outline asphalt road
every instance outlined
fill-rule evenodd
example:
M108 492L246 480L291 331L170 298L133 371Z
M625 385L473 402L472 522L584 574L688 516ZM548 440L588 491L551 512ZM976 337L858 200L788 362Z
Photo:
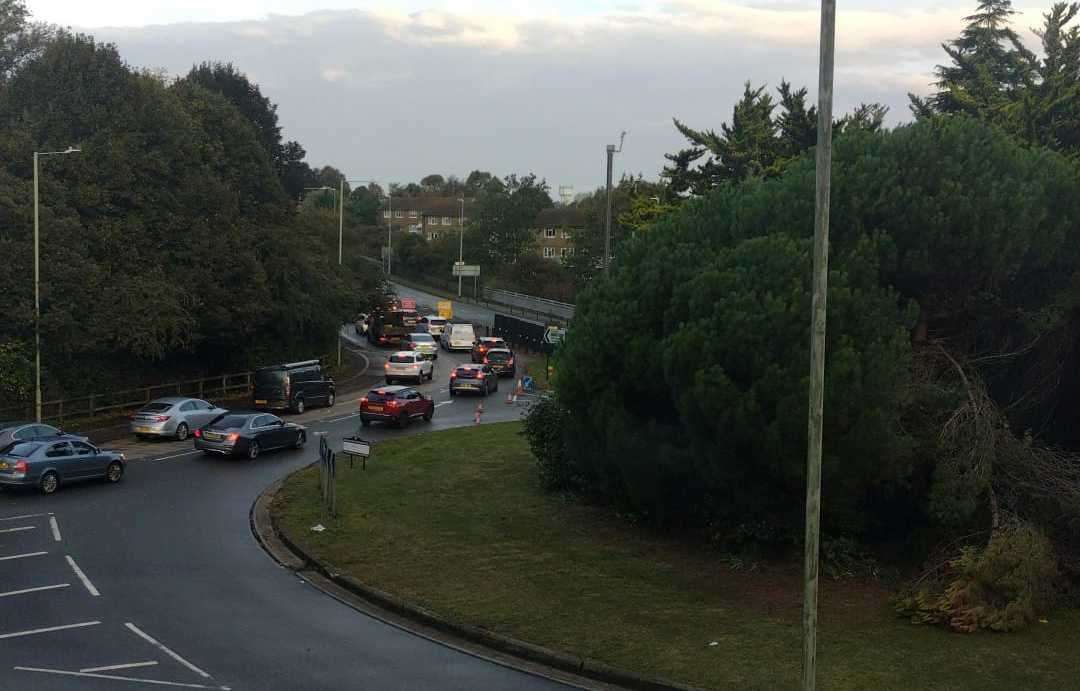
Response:
M178 443L128 444L130 461L125 479L115 486L97 482L70 486L49 497L30 492L0 492L0 689L17 691L137 688L200 688L269 690L344 689L549 689L566 687L464 654L367 617L329 597L276 564L254 540L248 514L258 494L278 478L314 460L317 446L264 454L255 462L203 456ZM469 355L440 353L435 380L420 387L439 403L432 423L417 422L405 431L373 426L364 430L364 437L377 441L473 423L476 399L449 398L445 390L451 364ZM308 424L311 440L324 431L334 447L357 428L354 400L292 418ZM483 422L516 419L523 409L505 403L503 389L486 400ZM387 351L370 352L373 370L380 370Z

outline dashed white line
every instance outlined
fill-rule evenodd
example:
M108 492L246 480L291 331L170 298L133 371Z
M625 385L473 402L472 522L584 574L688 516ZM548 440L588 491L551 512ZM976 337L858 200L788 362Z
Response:
M38 556L48 554L48 552L44 551L39 551L37 552L25 553L19 554L0 557L0 561L19 559L24 558Z
M54 539L57 543L61 541L61 535L59 529L58 524L54 516L50 516L49 520L50 524L51 531Z
M151 666L154 666L160 664L156 661L145 661L141 662L138 662L86 668L78 670L83 673L110 671L121 669L127 669Z
M359 413L354 413L340 417L325 420L326 423L334 423L353 418L359 416Z
M167 460L200 453L200 450L195 450L191 451L157 458L152 460L156 460L160 461L163 460Z
M4 529L0 529L0 533L9 533L35 529L37 526L23 526L19 527Z
M0 597L5 597L19 595L34 592L56 589L69 587L70 584L65 583L53 585L36 587L0 593Z
M100 596L99 592L82 570L78 566L74 560L69 554L64 556L76 575L81 581L88 591L93 596Z
M128 622L124 625L134 633L138 635L189 669L195 672L205 678L210 678L210 675L185 659L158 641L141 630L132 623Z
M454 403L454 401L446 401L435 404L435 408L436 408Z
M44 516L50 514L42 513L36 513L32 514L27 514L12 516L0 517L0 521L5 521L36 517Z
M173 682L160 680L137 678L113 675L42 668L16 666L12 668L18 671L35 672L69 676L125 681L155 685L200 689L216 689L220 691L232 691L226 686L210 686L202 684Z
M56 631L99 625L101 621L90 621L73 624L63 625L8 633L4 634L0 634L0 639L14 638Z

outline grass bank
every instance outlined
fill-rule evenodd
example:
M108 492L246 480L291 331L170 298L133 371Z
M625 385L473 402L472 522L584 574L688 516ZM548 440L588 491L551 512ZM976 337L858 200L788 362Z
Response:
M538 491L529 450L519 435L520 423L502 423L416 436L380 444L366 471L339 470L338 521L326 522L319 509L316 469L305 470L285 486L272 508L279 526L311 553L372 586L400 596L456 620L644 674L716 689L796 689L801 651L799 620L801 583L797 569L734 570L715 552L638 530L602 511ZM822 689L1055 690L1080 688L1080 610L1058 611L1047 623L1017 634L955 634L898 621L887 605L887 592L875 583L822 581L819 684ZM309 530L317 522L328 526L324 533Z

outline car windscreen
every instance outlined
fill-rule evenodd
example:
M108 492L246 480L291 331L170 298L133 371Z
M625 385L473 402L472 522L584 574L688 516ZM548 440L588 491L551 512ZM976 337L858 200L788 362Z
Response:
M389 362L394 363L415 363L415 356L411 355L398 355L397 354L389 356Z
M241 428L245 426L250 417L249 415L225 415L209 424L209 428L220 429Z
M506 362L511 359L511 355L509 352L501 351L490 351L487 356L489 362L500 363Z
M162 402L158 403L151 403L144 406L139 412L154 413L164 412L168 410L174 405L171 403L167 403Z
M283 370L256 370L254 378L255 386L278 386L284 383L287 373Z
M435 326L443 326L447 324L447 320L443 318L428 318L428 324Z
M4 455L11 456L28 457L34 454L42 445L42 444L34 442L20 442L11 446L4 451Z
M366 397L370 403L379 403L390 400L394 400L395 396L393 392L385 392L385 393L375 390L368 392Z
M455 372L458 378L476 378L479 370L470 368L458 368Z
M423 333L415 333L410 335L410 340L416 342L427 342L432 343L435 341L431 335Z
M418 319L418 312L410 310L391 310L385 314L383 321L384 325L391 326L416 326Z

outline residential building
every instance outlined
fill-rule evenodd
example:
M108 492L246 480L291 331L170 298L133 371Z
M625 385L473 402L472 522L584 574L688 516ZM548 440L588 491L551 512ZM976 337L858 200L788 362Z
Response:
M395 197L381 209L382 225L422 235L429 241L436 240L442 235L449 233L457 234L461 230L462 206L460 199L455 197ZM464 222L468 224L468 216L473 200L466 197L464 204Z
M561 262L574 253L573 235L575 231L583 230L585 225L584 215L578 208L561 206L544 209L540 211L536 219L534 231L537 236L537 250L541 257Z

